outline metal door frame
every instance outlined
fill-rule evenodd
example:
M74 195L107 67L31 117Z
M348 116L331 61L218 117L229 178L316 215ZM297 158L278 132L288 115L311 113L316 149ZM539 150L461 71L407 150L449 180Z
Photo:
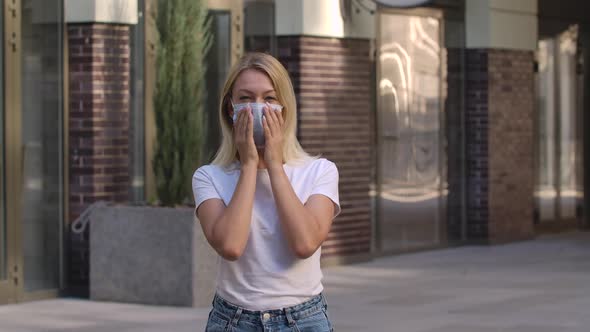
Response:
M231 47L231 61L230 65L233 66L239 59L243 53L244 29L243 10L244 12L243 0L207 0L209 10L229 11L231 16L231 35L230 39Z
M381 137L382 132L379 119L381 107L379 99L377 96L379 83L381 79L380 53L381 19L382 15L392 15L417 16L434 18L439 21L439 40L442 49L444 44L444 14L442 9L422 7L407 9L390 8L378 5L376 19L376 35L375 39L376 85L375 93L376 103L375 122L377 125L375 129L376 134L375 173L376 181L375 218L371 249L375 250L374 256L388 255L408 251L416 251L411 249L407 250L384 251L379 240L381 213L381 204L379 196L382 189L381 166L381 157L379 152L382 148ZM439 120L439 175L444 176L444 180L439 183L439 193L444 193L444 189L443 184L448 181L446 174L443 174L443 163L446 163L446 145L446 129L444 115L446 111L444 107L443 80L444 74L442 65L444 62L443 52L440 52L439 57L441 65L439 72L440 83L439 90L439 101L441 106L438 118ZM439 201L438 216L440 221L445 221L437 225L438 229L439 244L433 245L433 249L445 246L448 240L446 232L447 226L446 219L447 199L440 196ZM429 249L429 247L421 248L419 250Z
M6 81L4 74L4 69L5 65L3 62L5 57L5 53L6 46L4 42L6 39L4 35L5 27L4 12L6 12L4 6L6 1L0 0L0 17L1 21L0 32L0 38L2 45L0 48L0 55L2 59L1 67L0 82L1 93L3 97L0 106L0 132L2 136L0 139L0 255L4 254L6 259L5 262L0 261L0 270L5 269L5 276L0 275L0 302L9 301L12 294L14 286L10 279L10 265L8 261L9 253L11 252L8 247L8 243L4 243L3 240L11 238L4 232L8 232L11 227L7 225L8 220L6 220L4 198L4 136L4 116L6 107L4 95L4 89Z
M10 194L4 196L5 216L7 223L7 250L8 279L4 285L0 280L0 303L12 303L37 300L57 297L64 286L64 249L63 236L65 212L59 222L59 283L58 288L33 291L27 292L24 287L24 264L22 215L23 201L22 197L23 189L23 180L24 152L22 146L22 13L22 0L4 0L4 83L4 162L4 180L5 192ZM62 127L61 140L63 154L61 176L62 176L63 200L62 212L67 211L67 166L67 115L67 99L63 99L62 108ZM63 64L67 63L67 50L65 22L63 22L61 28L64 32L59 38L64 47L61 60ZM67 66L63 65L61 69L63 80L59 90L63 98L66 93L67 75ZM61 18L63 18L63 2L59 2L61 11Z

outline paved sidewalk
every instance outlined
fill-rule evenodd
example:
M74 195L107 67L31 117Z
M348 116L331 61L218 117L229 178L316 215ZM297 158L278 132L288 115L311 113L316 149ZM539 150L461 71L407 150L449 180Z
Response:
M326 293L332 319L337 332L520 332L590 332L590 233L576 233L542 237L538 240L498 246L463 247L381 258L368 263L324 269ZM0 306L0 332L149 332L162 331L188 332L203 331L208 310L134 305L66 299L60 299L12 305Z

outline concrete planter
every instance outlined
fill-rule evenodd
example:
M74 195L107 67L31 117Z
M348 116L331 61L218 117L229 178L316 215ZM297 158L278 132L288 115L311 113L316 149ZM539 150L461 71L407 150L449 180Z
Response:
M93 210L90 217L90 299L95 300L146 304L200 307L210 306L214 293L217 255L207 242L202 232L199 222L194 216L194 210L190 208L171 208L116 206L101 206Z

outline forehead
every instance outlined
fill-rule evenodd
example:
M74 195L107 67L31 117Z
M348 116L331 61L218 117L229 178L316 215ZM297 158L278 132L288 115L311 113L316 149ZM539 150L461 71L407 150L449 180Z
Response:
M247 89L255 92L259 90L265 91L274 89L272 82L268 76L263 72L258 70L252 69L246 69L239 74L234 84L233 90L237 91L240 89Z

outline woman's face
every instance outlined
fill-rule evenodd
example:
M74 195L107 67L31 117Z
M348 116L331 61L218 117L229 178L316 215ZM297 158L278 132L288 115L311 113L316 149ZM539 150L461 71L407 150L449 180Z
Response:
M270 79L265 73L254 69L247 69L239 74L233 86L231 93L231 99L233 104L250 103L262 103L279 104L277 97L276 92ZM230 108L230 117L233 117L233 109Z

